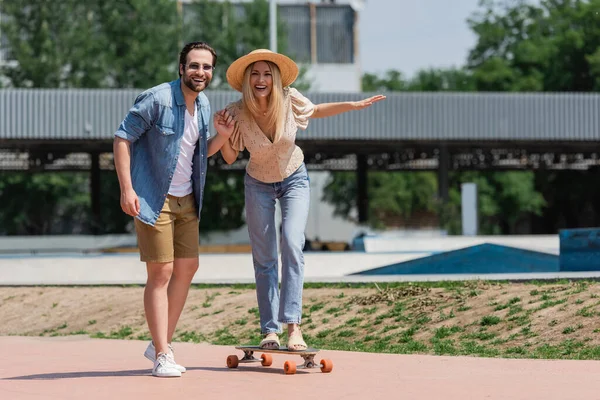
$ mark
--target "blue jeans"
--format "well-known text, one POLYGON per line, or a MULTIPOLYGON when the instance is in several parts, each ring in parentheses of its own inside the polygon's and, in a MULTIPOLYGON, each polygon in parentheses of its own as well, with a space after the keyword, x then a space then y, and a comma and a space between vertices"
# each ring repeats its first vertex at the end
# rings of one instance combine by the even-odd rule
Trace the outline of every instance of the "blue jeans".
POLYGON ((310 192, 309 179, 305 165, 303 163, 293 174, 281 182, 271 183, 263 183, 246 174, 245 179, 245 194, 246 216, 255 272, 256 288, 262 334, 281 333, 281 323, 289 324, 301 322, 302 310, 302 296, 304 277, 304 264, 303 249, 305 242, 304 234, 308 217, 310 192), (281 290, 279 290, 277 241, 275 221, 276 202, 279 198, 282 213, 281 244, 282 273, 281 290))

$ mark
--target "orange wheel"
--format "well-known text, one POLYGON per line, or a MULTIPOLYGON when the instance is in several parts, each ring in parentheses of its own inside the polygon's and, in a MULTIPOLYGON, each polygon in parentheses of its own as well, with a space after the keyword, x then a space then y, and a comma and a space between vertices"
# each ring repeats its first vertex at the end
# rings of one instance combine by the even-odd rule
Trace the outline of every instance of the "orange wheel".
POLYGON ((323 373, 327 373, 331 372, 333 368, 333 364, 331 360, 329 359, 322 359, 320 362, 321 366, 321 370, 323 373))
POLYGON ((287 374, 295 374, 296 372, 296 365, 294 362, 290 361, 285 361, 284 366, 284 373, 287 374))
POLYGON ((231 355, 227 357, 227 367, 230 368, 237 368, 239 363, 239 360, 237 356, 235 355, 231 355))
POLYGON ((265 367, 273 365, 272 364, 272 356, 269 354, 262 354, 261 357, 262 361, 261 362, 262 366, 266 366, 265 367))

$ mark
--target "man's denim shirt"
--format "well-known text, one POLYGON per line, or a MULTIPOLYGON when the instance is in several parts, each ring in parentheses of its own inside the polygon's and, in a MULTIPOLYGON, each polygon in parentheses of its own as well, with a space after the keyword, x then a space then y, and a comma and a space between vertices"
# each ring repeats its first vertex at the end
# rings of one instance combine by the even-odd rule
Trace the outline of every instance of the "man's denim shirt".
MULTIPOLYGON (((154 225, 163 207, 177 165, 184 128, 186 106, 179 79, 148 89, 139 95, 118 129, 115 136, 128 140, 131 144, 131 176, 133 188, 138 196, 140 204, 140 211, 138 218, 145 223, 154 225)), ((211 115, 209 102, 204 93, 199 93, 196 102, 198 113, 199 140, 196 145, 192 161, 192 185, 197 207, 198 215, 200 218, 207 166, 207 157, 208 123, 211 115)))

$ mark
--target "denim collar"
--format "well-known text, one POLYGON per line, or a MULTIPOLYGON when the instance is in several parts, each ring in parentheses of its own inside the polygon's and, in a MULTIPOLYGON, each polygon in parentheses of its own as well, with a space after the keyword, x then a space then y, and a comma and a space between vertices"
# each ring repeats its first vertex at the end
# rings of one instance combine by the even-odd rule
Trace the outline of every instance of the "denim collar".
MULTIPOLYGON (((185 100, 182 89, 181 88, 181 78, 180 78, 175 81, 173 81, 174 84, 172 88, 177 106, 186 106, 185 100)), ((199 110, 202 106, 202 104, 199 93, 195 99, 195 103, 199 110)))
POLYGON ((185 105, 185 101, 182 89, 181 88, 181 78, 180 78, 175 81, 175 84, 172 90, 175 96, 175 100, 177 105, 180 106, 185 105))

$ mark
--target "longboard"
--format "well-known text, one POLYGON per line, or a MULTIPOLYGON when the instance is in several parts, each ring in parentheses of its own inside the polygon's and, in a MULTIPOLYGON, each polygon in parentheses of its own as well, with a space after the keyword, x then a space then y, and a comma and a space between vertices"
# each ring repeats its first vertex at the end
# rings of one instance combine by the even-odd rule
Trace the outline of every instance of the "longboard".
POLYGON ((319 363, 315 362, 314 358, 320 349, 309 348, 302 351, 292 351, 287 349, 287 347, 281 347, 278 349, 263 349, 258 346, 236 346, 235 348, 244 352, 243 358, 239 359, 237 355, 229 355, 227 358, 227 368, 237 368, 240 363, 247 363, 260 362, 262 366, 268 367, 272 364, 273 360, 270 353, 290 355, 299 355, 305 362, 299 365, 292 361, 287 360, 284 364, 284 374, 295 374, 297 369, 305 369, 320 368, 322 372, 327 373, 332 371, 333 367, 332 361, 328 359, 321 359, 319 363), (260 359, 254 357, 254 352, 262 353, 260 359))

